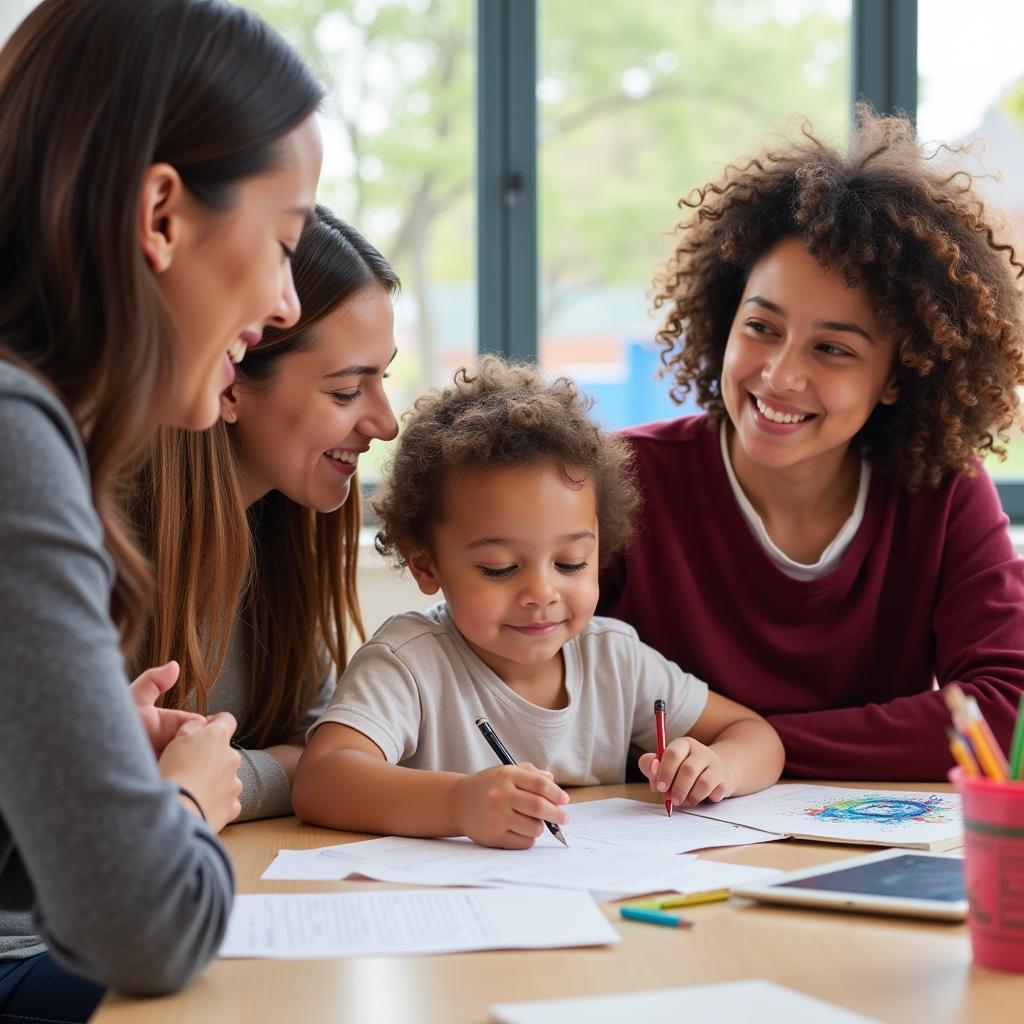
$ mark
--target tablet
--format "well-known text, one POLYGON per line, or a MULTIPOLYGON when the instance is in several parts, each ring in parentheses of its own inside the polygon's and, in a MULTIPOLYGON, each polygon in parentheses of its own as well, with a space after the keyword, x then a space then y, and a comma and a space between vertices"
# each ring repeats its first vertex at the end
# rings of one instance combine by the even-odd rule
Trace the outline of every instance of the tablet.
POLYGON ((967 910, 962 855, 892 849, 773 876, 769 879, 733 886, 732 894, 762 901, 820 908, 925 917, 953 921, 964 920, 967 910))

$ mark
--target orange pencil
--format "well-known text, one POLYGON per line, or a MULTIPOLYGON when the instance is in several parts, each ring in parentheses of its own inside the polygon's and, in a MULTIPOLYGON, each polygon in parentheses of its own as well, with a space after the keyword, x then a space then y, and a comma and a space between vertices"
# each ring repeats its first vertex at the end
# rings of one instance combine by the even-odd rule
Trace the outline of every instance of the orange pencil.
POLYGON ((986 774, 991 778, 1005 782, 1009 776, 1009 765, 998 743, 981 713, 975 697, 966 697, 967 711, 967 721, 966 734, 979 761, 986 774))
POLYGON ((1006 759, 983 717, 974 697, 965 695, 960 687, 953 682, 942 688, 942 694, 952 714, 954 725, 959 733, 970 741, 970 746, 981 769, 987 777, 1000 781, 1007 781, 1009 769, 1006 759))
POLYGON ((966 775, 970 777, 977 777, 980 773, 972 752, 968 743, 953 727, 947 727, 947 733, 952 754, 966 775))

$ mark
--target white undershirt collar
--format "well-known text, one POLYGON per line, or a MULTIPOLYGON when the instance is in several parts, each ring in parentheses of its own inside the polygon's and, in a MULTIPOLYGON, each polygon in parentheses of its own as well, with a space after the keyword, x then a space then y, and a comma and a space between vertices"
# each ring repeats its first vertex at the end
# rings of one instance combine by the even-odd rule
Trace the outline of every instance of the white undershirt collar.
POLYGON ((770 537, 761 518, 753 507, 739 483, 732 466, 729 451, 726 425, 727 421, 723 419, 720 428, 720 445, 723 462, 731 488, 742 513, 754 536, 772 561, 783 573, 794 579, 805 581, 818 579, 826 575, 838 566, 853 540, 863 520, 871 476, 871 465, 862 458, 858 491, 853 511, 816 562, 812 564, 801 563, 792 559, 779 548, 770 537))

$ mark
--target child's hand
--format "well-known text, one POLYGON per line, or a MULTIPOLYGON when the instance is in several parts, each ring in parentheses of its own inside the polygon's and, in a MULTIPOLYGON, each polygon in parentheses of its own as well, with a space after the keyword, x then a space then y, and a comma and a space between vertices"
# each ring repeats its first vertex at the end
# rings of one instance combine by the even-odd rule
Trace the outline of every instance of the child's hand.
POLYGON ((456 812, 459 829, 472 840, 482 845, 511 849, 530 848, 545 829, 545 820, 562 825, 570 820, 560 806, 570 801, 568 795, 556 785, 550 772, 542 771, 527 763, 514 766, 499 765, 461 778, 456 785, 456 812))
POLYGON ((716 802, 731 795, 739 785, 739 773, 725 762, 715 750, 689 737, 683 737, 668 743, 660 763, 653 752, 642 755, 638 763, 640 769, 648 779, 652 791, 662 793, 672 799, 674 806, 693 807, 705 800, 716 802))

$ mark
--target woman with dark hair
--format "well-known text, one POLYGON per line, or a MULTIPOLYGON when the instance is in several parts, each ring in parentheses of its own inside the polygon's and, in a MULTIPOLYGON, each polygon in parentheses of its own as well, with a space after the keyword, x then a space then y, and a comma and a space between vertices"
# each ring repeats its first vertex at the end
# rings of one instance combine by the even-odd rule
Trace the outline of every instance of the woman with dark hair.
POLYGON ((398 429, 382 385, 395 350, 392 303, 400 282, 386 260, 358 231, 318 206, 315 218, 304 230, 293 258, 295 284, 302 308, 301 318, 290 327, 269 329, 221 398, 221 421, 202 435, 167 428, 159 431, 129 500, 138 531, 154 562, 159 586, 139 666, 178 659, 186 685, 165 694, 164 703, 175 708, 231 712, 239 722, 241 820, 291 814, 291 781, 309 728, 327 706, 336 679, 346 665, 350 632, 364 638, 355 585, 361 513, 356 464, 373 439, 393 439, 398 429))
POLYGON ((287 45, 256 17, 217 0, 46 0, 25 19, 0 54, 0 631, 0 1017, 85 1020, 107 986, 138 994, 169 992, 187 983, 218 949, 230 907, 233 875, 214 833, 238 813, 237 754, 229 747, 235 720, 156 707, 168 674, 146 672, 130 687, 124 670, 145 630, 152 588, 149 567, 122 520, 117 483, 157 425, 207 429, 217 418, 220 393, 234 380, 234 366, 269 323, 286 329, 300 314, 288 260, 312 208, 322 152, 314 115, 322 91, 287 45))
POLYGON ((952 763, 946 737, 948 713, 936 686, 956 681, 976 699, 1000 741, 1007 744, 1024 681, 1024 562, 1015 555, 996 491, 979 458, 1002 451, 999 437, 1018 421, 1024 372, 1019 278, 1024 269, 1011 246, 1001 242, 969 176, 949 163, 955 147, 928 156, 905 118, 881 118, 862 108, 847 152, 838 152, 805 132, 795 144, 774 146, 679 202, 691 213, 678 227, 676 250, 657 282, 656 304, 668 313, 659 338, 677 399, 692 390, 707 413, 628 429, 645 502, 636 542, 603 576, 601 611, 632 622, 645 641, 768 718, 786 746, 786 774, 804 778, 942 780, 952 763))

